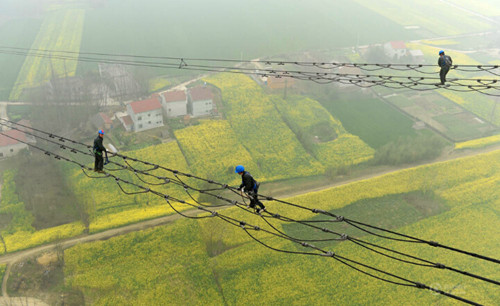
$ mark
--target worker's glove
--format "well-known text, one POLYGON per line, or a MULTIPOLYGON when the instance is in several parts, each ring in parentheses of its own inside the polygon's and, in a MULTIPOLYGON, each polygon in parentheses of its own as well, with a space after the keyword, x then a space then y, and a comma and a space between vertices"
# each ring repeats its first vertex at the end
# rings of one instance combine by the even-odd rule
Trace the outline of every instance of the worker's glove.
POLYGON ((104 164, 105 165, 109 163, 109 160, 106 156, 104 164))

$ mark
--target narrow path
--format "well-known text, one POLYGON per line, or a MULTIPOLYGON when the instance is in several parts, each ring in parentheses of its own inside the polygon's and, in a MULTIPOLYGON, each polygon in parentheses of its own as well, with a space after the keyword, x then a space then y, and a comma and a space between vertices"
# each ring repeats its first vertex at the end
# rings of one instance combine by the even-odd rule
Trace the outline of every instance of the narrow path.
POLYGON ((12 265, 10 262, 7 266, 2 282, 2 297, 8 298, 9 297, 7 291, 7 283, 10 272, 12 265))

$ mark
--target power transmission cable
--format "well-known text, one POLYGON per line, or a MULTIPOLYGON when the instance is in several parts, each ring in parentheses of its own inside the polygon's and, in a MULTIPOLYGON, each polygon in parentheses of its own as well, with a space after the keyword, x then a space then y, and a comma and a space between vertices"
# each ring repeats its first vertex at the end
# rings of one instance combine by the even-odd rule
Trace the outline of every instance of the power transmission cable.
MULTIPOLYGON (((376 71, 386 69, 390 69, 398 71, 414 71, 426 74, 434 74, 438 72, 420 71, 419 68, 436 68, 436 65, 424 64, 409 64, 387 63, 360 63, 338 62, 312 61, 296 61, 274 60, 242 60, 232 59, 210 58, 194 58, 184 57, 162 56, 133 55, 131 54, 117 54, 101 52, 93 52, 75 51, 48 49, 24 48, 3 45, 0 49, 21 51, 22 52, 34 52, 54 54, 60 54, 87 55, 116 58, 133 58, 163 60, 188 61, 205 62, 217 62, 239 64, 253 64, 257 63, 267 65, 276 65, 280 66, 289 65, 294 65, 324 69, 332 69, 344 67, 358 68, 367 71, 376 71)), ((499 73, 493 71, 500 67, 499 65, 452 65, 451 69, 467 72, 487 72, 500 77, 499 73)))
MULTIPOLYGON (((307 221, 294 220, 290 218, 269 212, 270 217, 287 222, 293 222, 307 226, 328 233, 334 234, 341 237, 340 238, 318 239, 301 239, 289 236, 275 227, 263 217, 261 216, 264 220, 274 231, 295 241, 303 242, 334 241, 343 241, 348 240, 371 251, 392 259, 411 264, 449 270, 468 276, 495 284, 500 285, 500 282, 486 278, 481 276, 457 269, 423 259, 407 254, 373 244, 362 240, 347 236, 347 235, 334 232, 326 228, 323 228, 309 224, 307 221), (423 262, 428 264, 418 263, 398 258, 378 251, 364 245, 367 244, 380 249, 423 262)), ((174 174, 178 181, 183 186, 185 191, 193 201, 199 205, 203 205, 196 200, 187 189, 192 189, 202 193, 204 191, 189 186, 179 178, 177 174, 174 174)), ((223 200, 239 207, 241 204, 236 201, 230 200, 217 195, 209 194, 216 197, 220 200, 223 200)), ((124 190, 117 179, 117 183, 122 191, 127 194, 147 193, 150 189, 145 189, 139 192, 128 192, 124 190)), ((64 149, 69 148, 74 153, 81 153, 89 155, 89 153, 72 148, 63 146, 60 147, 64 149)), ((337 219, 335 220, 324 220, 319 222, 337 222, 342 221, 337 219)), ((216 207, 227 206, 227 204, 221 204, 223 205, 211 206, 209 207, 216 207)), ((87 176, 91 178, 97 178, 88 175, 83 168, 82 169, 87 176)), ((136 169, 129 167, 129 170, 136 172, 136 169)), ((155 165, 152 169, 157 169, 160 167, 155 165)), ((159 177, 163 179, 165 177, 159 177)), ((44 140, 48 139, 42 138, 44 140)))
MULTIPOLYGON (((321 214, 335 218, 335 221, 344 222, 368 233, 383 238, 404 242, 408 242, 426 244, 435 247, 443 248, 452 251, 499 264, 500 260, 475 253, 444 245, 434 241, 430 241, 397 232, 368 224, 338 215, 319 209, 307 207, 279 199, 264 195, 258 195, 261 200, 273 201, 290 206, 309 211, 316 214, 321 214), (381 235, 365 229, 365 227, 371 228, 380 231, 404 238, 405 239, 396 238, 384 235, 381 235)), ((202 189, 196 189, 188 186, 179 180, 179 176, 183 176, 191 178, 220 186, 223 189, 227 189, 237 193, 239 188, 229 186, 225 184, 199 177, 192 174, 182 172, 149 162, 116 153, 114 155, 122 158, 125 160, 132 160, 139 163, 168 171, 174 174, 177 179, 176 183, 181 184, 186 188, 190 188, 196 191, 200 191, 202 189)), ((65 141, 91 148, 89 145, 60 136, 11 121, 4 119, 0 119, 10 125, 14 124, 22 127, 31 129, 40 133, 48 135, 61 141, 65 141)), ((228 203, 234 205, 238 202, 216 195, 212 195, 219 199, 228 203)), ((272 216, 279 219, 282 216, 276 215, 272 216)), ((307 221, 303 223, 312 226, 307 221)), ((317 229, 323 229, 318 226, 317 229)), ((211 195, 210 193, 205 193, 211 195)), ((246 206, 243 202, 242 204, 246 206)))
MULTIPOLYGON (((306 242, 301 242, 251 224, 241 220, 238 220, 215 211, 212 211, 205 207, 194 204, 181 200, 151 189, 120 178, 109 173, 105 173, 106 177, 112 177, 124 192, 119 183, 120 182, 142 189, 143 193, 150 192, 165 199, 172 208, 170 201, 174 201, 179 203, 188 205, 210 214, 206 216, 198 216, 195 218, 205 218, 216 217, 234 226, 240 227, 255 240, 268 247, 274 250, 292 254, 296 254, 331 257, 347 266, 356 270, 364 274, 383 281, 397 285, 412 287, 420 289, 426 289, 451 298, 473 305, 481 305, 473 301, 442 291, 419 282, 413 281, 408 279, 369 265, 348 258, 334 253, 334 252, 324 250, 306 242), (249 230, 260 231, 271 235, 300 245, 306 248, 310 248, 318 252, 299 252, 280 249, 268 246, 266 243, 256 238, 248 232, 249 230), (395 281, 378 276, 354 266, 355 265, 360 266, 364 268, 398 280, 400 281, 395 281)), ((53 152, 44 149, 4 133, 0 132, 1 135, 26 144, 43 152, 48 156, 52 156, 58 160, 62 160, 76 164, 81 168, 91 170, 91 169, 82 164, 53 152)), ((191 216, 186 217, 193 218, 191 216)))
POLYGON ((188 64, 185 59, 181 59, 181 63, 172 63, 144 61, 135 61, 115 59, 97 58, 78 56, 52 55, 53 54, 13 51, 0 51, 2 53, 56 59, 99 63, 118 64, 158 68, 179 69, 212 72, 219 72, 256 75, 263 77, 288 78, 311 81, 323 84, 335 82, 352 85, 364 88, 368 88, 376 86, 380 86, 392 89, 407 89, 419 91, 426 91, 441 88, 452 91, 463 92, 477 92, 491 96, 500 96, 500 93, 492 93, 489 91, 500 91, 500 85, 496 85, 499 79, 456 79, 450 80, 446 86, 442 86, 437 77, 417 77, 407 76, 385 75, 348 74, 328 72, 318 72, 289 70, 267 69, 256 70, 252 68, 224 66, 216 66, 193 64, 188 64))

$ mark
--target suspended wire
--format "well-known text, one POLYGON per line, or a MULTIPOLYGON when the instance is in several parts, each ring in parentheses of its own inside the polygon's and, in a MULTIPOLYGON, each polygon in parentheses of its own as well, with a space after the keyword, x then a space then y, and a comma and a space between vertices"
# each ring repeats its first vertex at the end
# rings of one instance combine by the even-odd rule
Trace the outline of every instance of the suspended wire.
MULTIPOLYGON (((426 244, 434 247, 438 247, 461 253, 467 255, 484 260, 500 264, 500 260, 475 253, 462 250, 441 244, 437 242, 414 237, 394 231, 371 225, 341 216, 339 216, 323 210, 307 207, 271 197, 259 194, 259 198, 263 200, 273 201, 301 209, 309 211, 316 214, 321 214, 333 217, 338 222, 344 222, 368 233, 379 237, 404 242, 409 242, 426 244), (378 234, 360 227, 363 226, 367 227, 398 236, 406 239, 401 239, 378 234)), ((150 166, 172 172, 176 179, 172 180, 186 188, 189 188, 202 193, 201 189, 197 189, 189 186, 180 180, 179 175, 218 185, 225 189, 231 190, 232 192, 237 193, 237 188, 213 181, 198 177, 194 175, 167 168, 156 164, 129 157, 117 153, 113 155, 121 157, 125 160, 129 159, 150 166)), ((324 228, 318 227, 306 222, 283 217, 277 214, 269 214, 275 218, 290 222, 294 222, 302 224, 306 226, 321 230, 328 233, 341 236, 342 234, 336 233, 324 228)), ((0 120, 20 126, 31 129, 44 134, 50 134, 53 138, 57 138, 61 141, 67 141, 87 147, 91 146, 60 136, 56 136, 51 133, 40 130, 4 119, 0 120)), ((233 205, 239 204, 237 201, 225 198, 219 195, 215 195, 207 192, 206 194, 213 196, 220 200, 233 205)), ((241 204, 247 206, 244 200, 241 204)))
MULTIPOLYGON (((495 85, 500 80, 496 79, 455 79, 451 81, 445 86, 441 86, 439 77, 414 77, 390 75, 379 75, 347 74, 328 72, 316 72, 295 70, 263 69, 258 70, 251 68, 228 66, 205 65, 193 64, 186 62, 186 59, 181 59, 181 63, 172 63, 145 61, 137 61, 117 59, 95 58, 91 57, 79 56, 54 55, 46 52, 38 53, 31 51, 0 51, 1 53, 35 57, 97 63, 118 64, 158 68, 190 70, 212 72, 224 72, 228 73, 257 75, 262 77, 289 78, 312 81, 322 84, 335 82, 343 84, 353 85, 364 88, 368 88, 376 86, 380 86, 392 89, 407 89, 419 91, 423 91, 434 90, 440 88, 452 91, 461 92, 477 92, 491 96, 500 96, 500 93, 490 91, 500 91, 500 85, 495 85)), ((382 65, 378 64, 381 68, 389 65, 382 65)), ((57 53, 65 53, 63 50, 57 53)))
MULTIPOLYGON (((0 46, 0 49, 21 51, 26 52, 35 52, 53 54, 73 54, 77 56, 86 55, 123 58, 133 58, 163 60, 208 62, 215 62, 239 64, 253 64, 257 63, 267 65, 276 65, 280 66, 289 65, 293 65, 323 69, 331 69, 347 67, 368 71, 376 71, 384 69, 390 69, 398 71, 414 71, 426 74, 435 74, 435 71, 431 72, 421 71, 418 69, 427 67, 436 69, 436 65, 424 64, 409 64, 375 63, 357 63, 335 62, 295 61, 271 60, 243 60, 231 59, 209 58, 194 58, 163 56, 154 56, 123 54, 116 54, 100 52, 92 52, 74 51, 47 49, 23 48, 8 46, 0 46)), ((467 72, 487 72, 498 76, 500 74, 492 70, 498 69, 500 65, 452 65, 451 69, 467 72)))
MULTIPOLYGON (((304 247, 313 249, 321 253, 307 252, 302 252, 298 253, 293 251, 281 250, 282 252, 299 254, 331 257, 344 264, 354 269, 367 275, 386 282, 398 285, 409 286, 417 288, 430 290, 451 298, 458 300, 474 305, 479 305, 478 303, 432 288, 424 284, 410 280, 360 262, 338 255, 330 251, 324 250, 308 243, 299 241, 293 238, 282 235, 250 224, 244 221, 238 220, 215 211, 212 211, 205 207, 190 203, 180 199, 177 199, 168 195, 120 178, 109 173, 105 173, 105 177, 109 177, 114 178, 122 191, 128 194, 145 193, 149 192, 165 199, 175 212, 187 217, 194 218, 181 213, 171 205, 170 201, 182 203, 211 214, 208 216, 197 216, 200 217, 216 217, 232 225, 241 227, 248 233, 248 229, 264 232, 271 235, 300 245, 304 247), (379 277, 359 268, 353 266, 352 264, 360 266, 366 269, 374 271, 390 277, 398 279, 407 282, 408 284, 401 283, 379 277), (143 192, 127 193, 118 182, 122 182, 128 184, 143 190, 143 192), (346 263, 345 261, 352 263, 350 264, 346 263)), ((59 160, 64 160, 76 164, 85 170, 86 166, 73 160, 67 158, 11 136, 0 131, 1 135, 18 141, 26 144, 43 152, 49 156, 53 156, 59 160)), ((262 241, 252 237, 256 240, 265 245, 262 241)), ((270 247, 275 250, 280 249, 270 247)))
MULTIPOLYGON (((343 234, 336 233, 328 229, 315 226, 303 221, 296 220, 275 214, 269 213, 271 217, 288 222, 293 222, 301 224, 330 233, 340 236, 340 238, 326 239, 299 239, 288 235, 279 230, 269 222, 265 218, 261 216, 268 225, 282 236, 287 237, 287 238, 296 242, 315 241, 341 241, 348 240, 354 242, 359 245, 374 252, 389 258, 403 262, 418 265, 423 265, 421 264, 404 260, 382 253, 364 245, 365 244, 369 244, 372 246, 400 255, 432 264, 427 266, 443 269, 447 269, 468 276, 499 285, 499 282, 470 273, 442 265, 438 263, 433 263, 429 261, 421 259, 417 257, 400 252, 363 241, 362 240, 353 238, 343 234)), ((128 192, 121 186, 120 181, 129 184, 129 182, 113 176, 122 192, 129 194, 135 194, 151 192, 150 188, 143 188, 143 190, 138 192, 128 192)), ((194 202, 202 204, 196 201, 188 191, 189 186, 187 186, 183 181, 179 181, 183 184, 185 190, 194 202)), ((105 178, 111 176, 107 174, 103 177, 92 177, 86 174, 83 165, 79 164, 82 169, 87 176, 93 178, 105 178)), ((230 202, 239 207, 240 204, 234 201, 230 202)), ((333 220, 326 220, 322 222, 330 222, 333 220)), ((217 196, 220 200, 225 198, 217 196)), ((154 167, 151 169, 156 169, 159 167, 154 167)), ((51 153, 46 152, 47 156, 51 153)), ((228 206, 226 205, 217 205, 220 206, 228 206)), ((175 208, 174 211, 178 212, 175 208)), ((63 140, 61 137, 59 140, 63 140)), ((338 219, 333 221, 339 221, 338 219)))

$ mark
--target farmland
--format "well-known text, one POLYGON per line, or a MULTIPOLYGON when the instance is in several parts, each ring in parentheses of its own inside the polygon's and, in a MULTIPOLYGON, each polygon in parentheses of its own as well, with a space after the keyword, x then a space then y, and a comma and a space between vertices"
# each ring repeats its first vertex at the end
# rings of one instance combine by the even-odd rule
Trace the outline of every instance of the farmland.
MULTIPOLYGON (((30 48, 32 43, 36 36, 41 24, 41 21, 30 19, 16 19, 7 22, 4 24, 0 25, 0 41, 23 48, 30 48)), ((16 80, 18 74, 23 64, 25 57, 6 54, 0 54, 0 65, 2 68, 2 74, 0 74, 0 100, 5 101, 9 98, 10 92, 16 80)))
POLYGON ((235 175, 234 170, 235 165, 241 164, 245 165, 248 169, 256 169, 252 173, 257 177, 262 177, 255 162, 253 160, 246 148, 245 149, 227 121, 220 120, 218 121, 203 121, 202 124, 175 131, 175 135, 179 143, 182 148, 191 169, 198 175, 204 177, 210 177, 220 181, 236 184, 240 178, 235 175))
MULTIPOLYGON (((65 253, 66 263, 65 273, 67 282, 75 289, 83 290, 85 297, 99 305, 108 303, 119 297, 108 292, 127 292, 126 298, 133 301, 140 298, 148 301, 153 293, 176 304, 177 292, 190 292, 196 279, 205 295, 189 294, 196 303, 209 303, 223 299, 229 304, 244 303, 287 304, 329 303, 333 300, 339 303, 378 303, 418 305, 432 303, 446 303, 451 301, 444 297, 406 287, 397 287, 374 280, 326 258, 291 255, 274 252, 256 244, 243 231, 214 219, 197 221, 186 220, 169 226, 68 249, 65 253), (162 283, 170 279, 178 280, 175 293, 162 283), (150 267, 142 265, 144 261, 161 262, 150 272, 150 267), (123 265, 124 262, 140 262, 137 266, 123 265), (181 256, 165 256, 172 251, 181 256), (111 287, 115 290, 104 290, 111 287)), ((500 152, 496 152, 414 168, 290 199, 294 203, 305 205, 313 202, 315 207, 345 215, 354 219, 393 228, 404 233, 494 257, 499 251, 499 237, 496 231, 500 223, 497 213, 499 194, 489 192, 499 187, 500 152), (464 226, 469 233, 482 232, 491 242, 486 244, 480 239, 464 236, 464 226), (478 199, 471 202, 471 195, 478 199)), ((342 256, 363 262, 484 304, 491 304, 499 298, 498 294, 490 285, 439 270, 398 264, 382 256, 375 256, 351 243, 321 244, 342 256)), ((426 246, 387 241, 367 236, 364 240, 453 266, 474 272, 496 280, 499 276, 498 272, 476 259, 426 246)), ((309 213, 276 203, 268 203, 269 209, 294 218, 307 219, 312 218, 309 213)), ((299 251, 305 249, 256 232, 258 238, 276 247, 299 251)), ((223 213, 263 227, 265 223, 239 210, 229 209, 223 213)), ((312 231, 296 231, 301 227, 277 225, 291 235, 301 236, 312 231)), ((362 235, 341 223, 331 228, 354 235, 362 235)))
MULTIPOLYGON (((400 25, 409 26, 417 26, 423 29, 427 35, 432 34, 440 37, 445 36, 455 35, 473 32, 486 31, 492 28, 491 24, 481 19, 477 19, 474 15, 459 9, 455 9, 445 2, 437 2, 429 0, 415 0, 404 2, 404 3, 397 0, 356 0, 356 2, 365 7, 370 9, 400 25), (435 13, 431 19, 425 12, 431 12, 435 13), (411 6, 412 10, 408 10, 406 6, 411 6)), ((474 6, 471 7, 468 2, 465 6, 474 11, 474 6)), ((488 7, 493 7, 491 2, 488 7)), ((484 5, 483 10, 488 6, 484 5)))
POLYGON ((330 113, 341 121, 348 132, 358 136, 371 147, 377 149, 389 142, 394 141, 401 137, 412 137, 416 136, 416 131, 412 128, 413 122, 396 110, 378 99, 362 95, 354 94, 339 94, 341 95, 319 99, 321 103, 330 113))
POLYGON ((272 102, 270 96, 264 94, 261 88, 248 77, 239 75, 234 76, 219 74, 206 80, 221 89, 223 102, 227 111, 227 115, 234 132, 242 138, 243 144, 259 167, 265 173, 268 180, 273 180, 290 177, 309 176, 322 172, 322 167, 320 163, 307 153, 295 135, 280 117, 272 102))
MULTIPOLYGON (((59 9, 48 12, 42 24, 39 32, 31 48, 36 49, 61 50, 79 52, 85 13, 85 9, 59 9)), ((23 89, 39 85, 44 81, 48 80, 52 77, 57 77, 72 76, 76 73, 77 62, 38 57, 27 57, 17 77, 16 84, 11 91, 9 100, 18 100, 21 96, 23 89)))
POLYGON ((276 107, 287 124, 296 135, 306 150, 314 156, 326 167, 334 167, 357 164, 372 158, 374 150, 356 136, 346 132, 341 122, 332 117, 324 107, 317 101, 301 96, 293 96, 285 100, 274 95, 273 100, 276 107))
POLYGON ((492 136, 486 137, 458 143, 455 144, 455 148, 458 149, 476 148, 480 148, 498 143, 500 142, 500 135, 496 135, 492 136))

